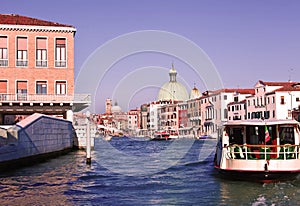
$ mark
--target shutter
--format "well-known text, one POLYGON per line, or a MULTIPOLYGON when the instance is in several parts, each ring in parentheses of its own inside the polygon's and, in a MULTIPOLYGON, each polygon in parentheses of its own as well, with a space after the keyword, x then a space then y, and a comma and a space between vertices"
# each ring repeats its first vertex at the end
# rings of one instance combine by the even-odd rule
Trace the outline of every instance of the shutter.
POLYGON ((5 94, 7 93, 7 81, 0 81, 0 93, 5 94))
POLYGON ((1 36, 0 39, 0 48, 7 48, 7 37, 1 36))
POLYGON ((18 50, 27 50, 27 38, 25 37, 26 38, 22 37, 18 37, 17 40, 17 46, 18 50))
POLYGON ((17 89, 20 90, 27 90, 27 82, 25 81, 18 81, 17 84, 17 89))
POLYGON ((37 49, 46 49, 47 41, 47 39, 45 38, 37 38, 37 49))

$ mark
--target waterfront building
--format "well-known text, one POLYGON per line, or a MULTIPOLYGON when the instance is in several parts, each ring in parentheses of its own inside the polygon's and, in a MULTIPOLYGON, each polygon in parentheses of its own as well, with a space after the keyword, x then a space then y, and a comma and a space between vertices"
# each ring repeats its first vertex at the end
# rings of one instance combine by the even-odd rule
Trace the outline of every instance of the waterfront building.
POLYGON ((78 100, 74 94, 74 38, 76 30, 74 26, 63 24, 12 14, 1 14, 0 17, 0 124, 14 124, 19 118, 23 118, 36 112, 66 118, 72 121, 73 111, 79 111, 87 106, 90 102, 90 98, 86 101, 80 101, 88 96, 78 96, 78 100))
POLYGON ((114 126, 117 130, 126 131, 127 131, 128 127, 127 114, 126 112, 122 112, 122 110, 120 106, 119 106, 117 102, 116 101, 114 105, 111 109, 113 120, 113 128, 114 126))
POLYGON ((128 130, 132 133, 136 133, 140 127, 141 113, 140 109, 131 109, 133 110, 129 110, 127 114, 128 121, 127 126, 128 124, 128 130))
POLYGON ((258 119, 262 118, 269 119, 292 119, 292 111, 298 108, 300 104, 300 82, 267 82, 260 80, 254 86, 255 90, 255 94, 251 96, 246 98, 247 100, 247 119, 258 119))
POLYGON ((161 104, 158 108, 158 130, 161 131, 170 131, 178 133, 179 125, 179 119, 178 110, 179 112, 178 102, 176 101, 171 101, 169 102, 165 102, 165 104, 161 104))
POLYGON ((188 109, 187 111, 188 105, 186 101, 184 101, 179 103, 178 104, 178 118, 179 134, 181 136, 188 136, 190 131, 189 132, 188 123, 189 122, 188 115, 188 109))
POLYGON ((228 111, 227 107, 230 102, 236 101, 240 101, 244 99, 248 96, 250 96, 254 93, 254 89, 230 89, 227 88, 213 91, 205 91, 200 99, 201 109, 201 126, 202 126, 201 130, 204 135, 209 135, 220 131, 224 124, 228 119, 228 111))
POLYGON ((229 121, 236 120, 243 120, 247 119, 246 99, 245 99, 241 101, 237 101, 229 103, 227 107, 228 109, 228 119, 229 121))
POLYGON ((201 107, 199 94, 198 97, 194 96, 197 98, 189 99, 187 102, 187 115, 188 121, 187 128, 185 128, 189 131, 185 132, 196 137, 200 136, 203 132, 202 133, 201 118, 201 107))

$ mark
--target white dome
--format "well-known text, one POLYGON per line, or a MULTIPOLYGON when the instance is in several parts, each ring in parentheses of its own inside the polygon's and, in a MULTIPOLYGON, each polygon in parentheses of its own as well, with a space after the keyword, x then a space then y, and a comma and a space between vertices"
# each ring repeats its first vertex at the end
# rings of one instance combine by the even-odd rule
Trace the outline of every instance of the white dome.
POLYGON ((188 100, 189 95, 186 89, 181 83, 177 82, 168 82, 167 84, 166 82, 160 90, 157 99, 160 100, 179 100, 183 101, 188 100))
POLYGON ((114 113, 118 113, 122 111, 121 107, 119 106, 118 105, 116 101, 115 104, 111 109, 111 112, 114 113))
POLYGON ((178 100, 183 101, 188 100, 189 96, 187 91, 185 87, 180 83, 176 81, 176 77, 177 73, 172 63, 172 67, 170 71, 169 70, 170 81, 164 84, 160 90, 158 94, 157 100, 159 101, 162 100, 178 100))

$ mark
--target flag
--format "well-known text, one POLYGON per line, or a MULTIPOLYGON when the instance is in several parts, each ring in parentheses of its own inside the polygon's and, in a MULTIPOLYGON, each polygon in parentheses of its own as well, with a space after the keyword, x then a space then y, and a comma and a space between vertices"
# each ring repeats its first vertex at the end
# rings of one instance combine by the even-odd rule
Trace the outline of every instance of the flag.
POLYGON ((270 137, 267 126, 265 124, 265 142, 266 144, 269 140, 270 141, 271 138, 270 137))

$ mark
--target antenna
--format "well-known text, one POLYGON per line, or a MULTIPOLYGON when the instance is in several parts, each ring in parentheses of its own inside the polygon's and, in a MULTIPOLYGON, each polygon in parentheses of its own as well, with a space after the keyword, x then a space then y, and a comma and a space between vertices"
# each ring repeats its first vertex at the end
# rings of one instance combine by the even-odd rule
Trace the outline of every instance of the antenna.
POLYGON ((292 77, 293 68, 291 68, 287 71, 289 72, 289 77, 288 82, 292 82, 291 75, 292 77))

